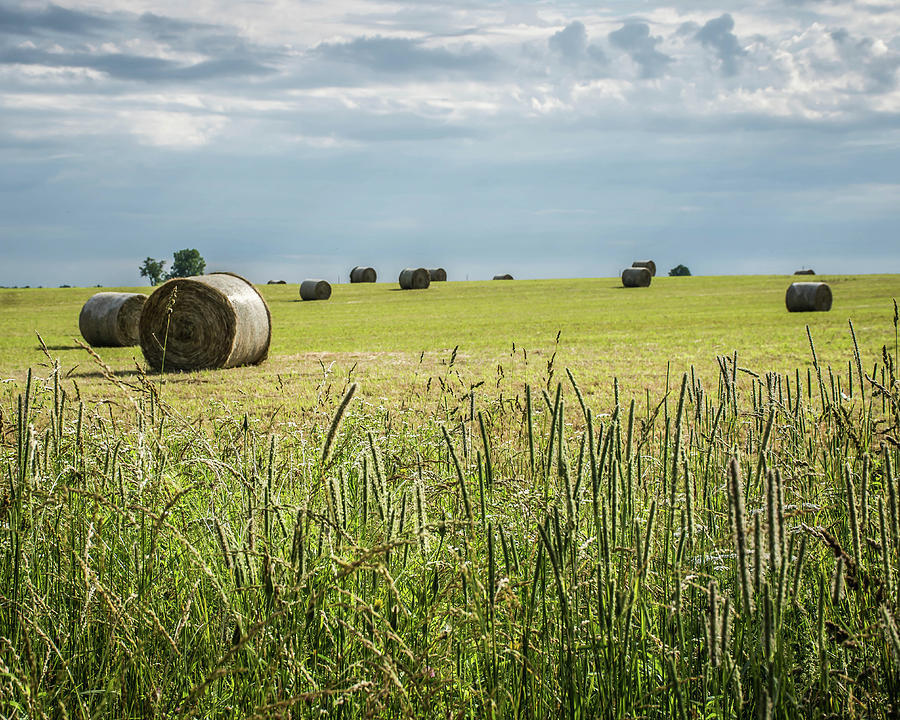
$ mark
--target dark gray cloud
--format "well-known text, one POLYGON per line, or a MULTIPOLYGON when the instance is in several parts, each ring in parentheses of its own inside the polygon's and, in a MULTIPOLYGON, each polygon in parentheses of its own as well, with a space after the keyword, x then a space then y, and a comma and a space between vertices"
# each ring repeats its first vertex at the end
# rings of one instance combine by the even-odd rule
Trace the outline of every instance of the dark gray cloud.
POLYGON ((847 67, 852 71, 860 73, 868 80, 867 91, 879 93, 890 92, 898 86, 898 69, 900 69, 900 53, 895 51, 881 52, 875 52, 875 40, 869 37, 854 39, 846 29, 842 28, 831 33, 831 37, 836 46, 841 57, 847 67))
POLYGON ((78 11, 71 10, 51 4, 45 8, 38 10, 11 8, 0 5, 0 33, 5 34, 26 36, 50 32, 77 35, 91 35, 109 28, 115 24, 110 19, 78 11))
POLYGON ((730 14, 726 13, 719 17, 708 21, 695 33, 695 38, 705 46, 713 50, 720 61, 722 73, 727 76, 735 76, 738 71, 739 58, 747 54, 741 46, 737 37, 732 31, 734 27, 734 20, 730 14))
POLYGON ((272 68, 248 58, 219 58, 186 65, 165 59, 120 53, 50 52, 33 48, 16 47, 0 51, 0 64, 35 65, 60 68, 64 67, 90 69, 102 72, 118 80, 150 82, 184 81, 189 82, 223 78, 265 75, 274 72, 272 68))
POLYGON ((562 30, 552 35, 548 41, 549 48, 562 56, 566 61, 576 62, 584 57, 587 47, 587 33, 584 24, 579 21, 573 21, 562 30))
POLYGON ((639 66, 641 70, 641 76, 645 78, 653 78, 661 76, 665 71, 672 58, 660 52, 655 47, 662 39, 650 35, 648 24, 643 22, 629 22, 617 30, 609 33, 608 37, 610 42, 617 47, 625 51, 639 66))
POLYGON ((390 38, 379 36, 357 37, 346 43, 321 43, 314 48, 313 54, 326 60, 357 65, 382 73, 395 74, 416 74, 422 71, 467 72, 490 71, 500 66, 500 60, 493 52, 485 48, 472 49, 460 52, 455 52, 442 48, 429 48, 418 40, 406 38, 390 38))
POLYGON ((548 46, 552 52, 556 53, 565 63, 575 65, 587 59, 599 63, 606 63, 606 57, 601 47, 593 42, 589 44, 587 32, 583 23, 579 21, 573 21, 562 30, 555 33, 548 39, 548 46))

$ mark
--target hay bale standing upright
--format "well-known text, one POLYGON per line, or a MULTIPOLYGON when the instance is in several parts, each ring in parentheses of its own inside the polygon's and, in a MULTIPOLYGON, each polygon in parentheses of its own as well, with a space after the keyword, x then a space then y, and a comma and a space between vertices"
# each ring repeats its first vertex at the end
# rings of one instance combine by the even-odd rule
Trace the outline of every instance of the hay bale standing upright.
POLYGON ((656 273, 656 266, 654 260, 648 260, 646 261, 634 261, 631 267, 638 268, 646 268, 650 273, 651 277, 655 277, 656 273))
POLYGON ((376 282, 377 276, 375 269, 371 267, 357 266, 350 271, 350 283, 372 283, 376 282))
POLYGON ((785 301, 788 312, 830 311, 832 304, 832 293, 830 288, 825 282, 795 282, 790 285, 786 292, 785 301))
POLYGON ((79 328, 82 336, 89 345, 96 347, 116 347, 137 345, 139 341, 139 321, 147 296, 139 293, 100 292, 94 295, 83 305, 79 317, 79 328))
POLYGON ((445 268, 433 268, 428 270, 429 275, 432 282, 443 282, 447 281, 447 274, 445 268))
POLYGON ((402 289, 427 289, 430 284, 430 278, 429 271, 424 268, 406 268, 399 274, 399 284, 402 289))
POLYGON ((140 322, 140 344, 148 365, 155 370, 193 370, 209 368, 225 368, 259 363, 266 359, 271 338, 271 316, 266 302, 249 281, 232 273, 215 273, 206 275, 172 279, 158 288, 145 303, 140 322))
POLYGON ((302 300, 327 300, 330 298, 332 291, 330 284, 325 280, 321 279, 309 279, 302 282, 300 286, 299 293, 302 300))
POLYGON ((622 283, 624 287, 648 287, 651 283, 651 274, 648 268, 644 267, 631 267, 623 270, 621 277, 622 283))

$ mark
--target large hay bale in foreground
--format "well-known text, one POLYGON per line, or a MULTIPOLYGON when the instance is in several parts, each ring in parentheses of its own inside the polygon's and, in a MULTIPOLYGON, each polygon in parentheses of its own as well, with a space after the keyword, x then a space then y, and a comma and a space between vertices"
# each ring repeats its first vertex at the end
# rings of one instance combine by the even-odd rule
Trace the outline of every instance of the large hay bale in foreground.
POLYGON ((830 288, 825 282, 795 282, 788 287, 785 298, 787 310, 791 312, 826 311, 830 311, 832 304, 832 293, 830 288))
POLYGON ((813 269, 801 269, 803 270, 798 270, 793 273, 795 275, 814 275, 816 274, 813 269))
POLYGON ((430 283, 430 276, 428 270, 424 268, 406 268, 399 274, 399 284, 402 289, 425 289, 429 287, 430 283))
POLYGON ((508 274, 502 274, 493 276, 493 280, 512 280, 514 279, 512 275, 507 273, 508 274))
POLYGON ((433 268, 428 270, 429 275, 432 282, 443 282, 447 281, 447 274, 445 268, 433 268))
POLYGON ((322 279, 309 279, 302 282, 299 289, 300 297, 304 300, 326 300, 330 298, 332 290, 330 284, 326 281, 322 279))
POLYGON ((649 260, 647 261, 634 261, 631 267, 638 268, 646 268, 650 273, 651 277, 655 277, 656 273, 656 266, 654 261, 649 260))
POLYGON ((147 363, 155 370, 193 370, 207 368, 226 368, 262 362, 267 356, 271 335, 271 318, 267 304, 250 282, 240 276, 228 273, 215 273, 206 275, 172 279, 158 288, 145 303, 140 322, 140 344, 147 363))
POLYGON ((356 266, 350 271, 350 283, 372 283, 376 282, 377 274, 374 268, 370 267, 356 266))
POLYGON ((645 267, 631 267, 623 270, 621 278, 624 287, 648 287, 651 283, 651 274, 649 269, 645 267))
POLYGON ((79 316, 79 328, 82 336, 89 345, 96 347, 136 346, 139 341, 139 323, 141 312, 147 298, 144 294, 134 293, 102 292, 94 295, 84 304, 79 316))

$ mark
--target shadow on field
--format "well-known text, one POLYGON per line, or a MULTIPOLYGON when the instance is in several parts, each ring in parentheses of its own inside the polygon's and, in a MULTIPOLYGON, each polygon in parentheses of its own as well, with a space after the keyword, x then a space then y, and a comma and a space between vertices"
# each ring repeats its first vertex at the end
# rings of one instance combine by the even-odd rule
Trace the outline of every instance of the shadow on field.
MULTIPOLYGON (((79 350, 83 349, 79 346, 75 345, 48 345, 47 349, 51 351, 60 351, 79 350)), ((39 345, 34 348, 39 351, 43 348, 39 345)))

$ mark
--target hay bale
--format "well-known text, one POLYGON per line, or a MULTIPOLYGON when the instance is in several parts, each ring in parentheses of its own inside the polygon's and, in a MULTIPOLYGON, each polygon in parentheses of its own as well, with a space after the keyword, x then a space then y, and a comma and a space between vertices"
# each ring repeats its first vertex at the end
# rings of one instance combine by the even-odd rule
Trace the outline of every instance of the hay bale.
POLYGON ((651 283, 651 274, 649 269, 645 267, 633 267, 623 270, 621 278, 624 287, 648 287, 651 283))
POLYGON ((495 275, 492 280, 512 280, 514 279, 512 275, 507 273, 508 274, 495 275))
POLYGON ((94 295, 84 304, 79 316, 79 327, 81 334, 87 343, 95 347, 112 347, 137 345, 139 341, 139 322, 142 309, 147 299, 147 295, 135 293, 102 292, 94 295))
POLYGON ((150 367, 157 370, 193 370, 207 368, 226 368, 262 362, 267 356, 271 335, 271 317, 266 302, 249 281, 230 272, 172 279, 158 288, 145 303, 140 322, 140 343, 145 358, 150 367))
POLYGON ((355 266, 350 273, 350 282, 353 283, 364 283, 362 282, 372 283, 376 282, 377 274, 373 267, 355 266))
POLYGON ((434 268, 428 270, 429 275, 432 282, 445 282, 447 279, 447 274, 445 268, 434 268))
POLYGON ((621 276, 623 287, 648 287, 651 283, 652 275, 648 267, 636 267, 632 266, 623 270, 621 276))
POLYGON ((423 268, 407 268, 402 270, 399 276, 399 284, 402 289, 425 289, 429 287, 430 283, 430 278, 429 271, 423 268))
POLYGON ((320 279, 305 280, 301 283, 299 292, 300 296, 303 300, 326 300, 330 298, 332 290, 330 285, 327 281, 320 279))
POLYGON ((791 312, 826 311, 830 311, 832 304, 832 293, 830 288, 825 282, 795 282, 788 287, 785 298, 787 310, 791 312))
POLYGON ((631 267, 638 268, 646 268, 650 273, 651 277, 655 277, 656 273, 656 266, 654 261, 649 260, 647 261, 634 261, 631 267))
POLYGON ((814 275, 816 274, 813 269, 804 269, 802 270, 798 270, 793 273, 795 275, 814 275))

